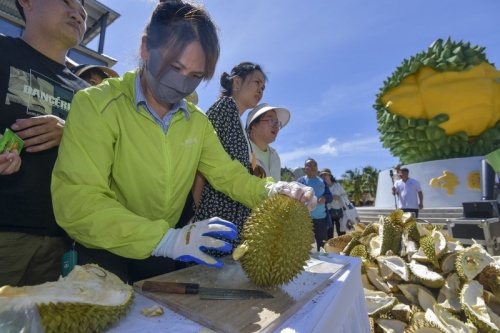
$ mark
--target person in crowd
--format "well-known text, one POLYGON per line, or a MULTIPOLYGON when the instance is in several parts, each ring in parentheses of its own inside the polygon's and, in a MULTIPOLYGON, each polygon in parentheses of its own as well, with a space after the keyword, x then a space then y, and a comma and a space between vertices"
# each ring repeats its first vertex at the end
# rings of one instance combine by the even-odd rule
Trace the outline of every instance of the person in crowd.
POLYGON ((305 185, 313 188, 317 199, 317 205, 315 209, 310 211, 313 222, 315 239, 318 252, 328 239, 327 237, 328 233, 327 232, 330 223, 329 220, 329 213, 326 205, 332 201, 332 195, 328 186, 325 181, 318 176, 318 166, 316 161, 310 157, 304 163, 305 176, 300 177, 297 181, 305 185))
MULTIPOLYGON (((240 162, 247 170, 249 174, 260 175, 259 168, 252 169, 249 142, 241 117, 245 111, 256 106, 262 99, 267 79, 260 65, 249 62, 242 62, 234 67, 230 73, 224 72, 220 78, 221 94, 218 100, 207 111, 208 118, 213 126, 224 149, 228 153, 232 160, 240 162)), ((242 232, 244 223, 252 210, 249 206, 235 200, 210 185, 199 174, 193 187, 193 195, 196 208, 195 220, 203 220, 213 216, 217 216, 235 223, 238 228, 238 235, 242 232)), ((221 257, 228 254, 216 251, 209 251, 213 256, 221 257)), ((231 242, 234 248, 239 244, 239 237, 231 242)))
POLYGON ((409 168, 401 168, 401 179, 396 181, 392 189, 392 194, 397 196, 398 202, 399 203, 398 207, 405 212, 412 212, 417 219, 418 217, 419 209, 423 209, 423 193, 419 182, 415 179, 409 177, 409 168))
POLYGON ((114 273, 129 283, 175 270, 175 260, 222 267, 223 262, 203 252, 204 248, 231 251, 231 247, 226 241, 237 237, 235 224, 215 216, 187 225, 179 220, 186 199, 198 171, 218 190, 250 207, 254 207, 271 195, 282 193, 297 199, 312 208, 316 202, 313 190, 298 183, 274 182, 252 176, 239 161, 233 161, 224 150, 210 121, 198 107, 184 99, 195 90, 202 80, 209 80, 213 75, 220 52, 217 30, 208 13, 201 7, 178 0, 167 0, 157 4, 145 29, 140 48, 141 64, 135 71, 125 73, 121 78, 106 79, 98 88, 92 87, 76 94, 54 168, 51 187, 56 220, 74 240, 79 264, 96 263, 114 273))
POLYGON ((290 119, 290 112, 284 108, 273 107, 266 103, 262 103, 253 109, 247 116, 246 127, 250 140, 252 169, 261 168, 260 178, 268 177, 272 177, 275 181, 279 181, 281 177, 281 162, 278 153, 269 144, 275 141, 280 130, 287 124, 290 119))
POLYGON ((0 35, 0 96, 2 102, 0 116, 0 134, 9 128, 24 140, 24 148, 19 155, 14 152, 0 154, 0 191, 0 286, 7 285, 17 286, 38 284, 58 279, 61 273, 62 254, 69 249, 69 241, 63 229, 58 226, 54 218, 50 192, 51 173, 56 159, 59 145, 73 96, 76 91, 88 87, 87 83, 74 75, 65 66, 67 51, 80 43, 86 30, 87 14, 81 2, 74 0, 63 1, 45 0, 16 0, 15 4, 25 22, 25 29, 20 39, 0 35))
POLYGON ((111 78, 115 78, 119 77, 118 73, 112 69, 108 67, 104 66, 83 64, 72 67, 71 70, 74 74, 87 82, 92 86, 100 84, 104 79, 111 78))
POLYGON ((332 222, 332 226, 328 228, 327 233, 327 239, 330 239, 334 237, 334 227, 338 236, 344 235, 346 233, 344 225, 344 231, 341 231, 341 222, 343 215, 345 203, 350 201, 347 194, 341 185, 332 174, 330 169, 324 167, 319 174, 321 178, 325 181, 329 188, 332 195, 332 201, 326 205, 330 215, 332 222))

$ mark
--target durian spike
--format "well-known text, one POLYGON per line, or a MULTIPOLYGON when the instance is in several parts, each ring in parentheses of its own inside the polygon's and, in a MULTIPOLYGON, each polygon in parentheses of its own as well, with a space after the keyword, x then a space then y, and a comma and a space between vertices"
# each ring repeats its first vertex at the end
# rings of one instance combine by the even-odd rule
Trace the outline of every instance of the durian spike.
POLYGON ((246 252, 247 252, 249 248, 246 240, 245 242, 241 244, 234 250, 232 255, 233 259, 237 261, 238 260, 243 257, 246 252))

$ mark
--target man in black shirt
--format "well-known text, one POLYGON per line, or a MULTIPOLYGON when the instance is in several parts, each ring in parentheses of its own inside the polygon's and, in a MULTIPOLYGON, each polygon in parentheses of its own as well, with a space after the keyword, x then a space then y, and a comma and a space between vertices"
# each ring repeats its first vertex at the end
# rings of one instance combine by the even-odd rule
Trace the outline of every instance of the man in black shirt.
POLYGON ((2 155, 0 158, 0 285, 33 285, 57 279, 61 273, 61 256, 68 248, 68 239, 64 231, 57 225, 53 214, 50 190, 51 172, 57 156, 57 152, 73 96, 79 90, 89 86, 86 82, 77 77, 65 67, 66 52, 81 42, 86 30, 86 12, 81 2, 74 0, 17 0, 16 5, 26 22, 25 31, 20 39, 0 35, 0 108, 0 134, 7 129, 14 131, 26 143, 19 157, 10 157, 13 163, 20 163, 20 168, 8 167, 2 170, 2 155))

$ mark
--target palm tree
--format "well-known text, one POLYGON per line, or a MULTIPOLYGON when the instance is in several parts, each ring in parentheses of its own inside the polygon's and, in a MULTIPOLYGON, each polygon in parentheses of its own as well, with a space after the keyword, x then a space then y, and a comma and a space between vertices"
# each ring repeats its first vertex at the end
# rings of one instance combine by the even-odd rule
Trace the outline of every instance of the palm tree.
POLYGON ((366 192, 373 196, 375 195, 377 188, 379 170, 371 166, 367 166, 360 170, 357 168, 353 170, 347 170, 342 176, 341 184, 354 202, 354 203, 358 207, 363 197, 363 194, 366 192))
POLYGON ((372 166, 367 166, 363 168, 364 188, 370 195, 375 196, 377 188, 378 180, 378 176, 380 172, 381 171, 372 166))
POLYGON ((363 193, 363 179, 361 171, 357 167, 353 170, 349 169, 341 176, 341 184, 350 197, 354 202, 355 205, 358 206, 363 193))

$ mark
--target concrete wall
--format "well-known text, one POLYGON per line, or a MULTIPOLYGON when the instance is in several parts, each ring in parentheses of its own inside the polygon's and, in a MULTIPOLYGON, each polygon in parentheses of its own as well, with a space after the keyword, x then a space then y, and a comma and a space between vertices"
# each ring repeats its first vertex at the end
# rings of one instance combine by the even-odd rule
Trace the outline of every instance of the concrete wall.
MULTIPOLYGON (((476 182, 479 187, 481 183, 477 178, 473 183, 469 179, 474 172, 481 173, 481 161, 485 156, 470 157, 433 161, 406 165, 402 166, 409 169, 409 176, 419 181, 424 195, 424 208, 443 207, 462 207, 462 202, 477 201, 481 201, 481 192, 480 188, 471 188, 476 182), (444 171, 448 172, 457 177, 458 185, 450 188, 450 193, 445 187, 450 184, 451 177, 444 179, 444 171), (431 182, 438 185, 438 187, 431 186, 431 182)), ((391 192, 392 184, 392 180, 390 176, 390 168, 379 172, 375 208, 395 208, 394 197, 391 192)))

